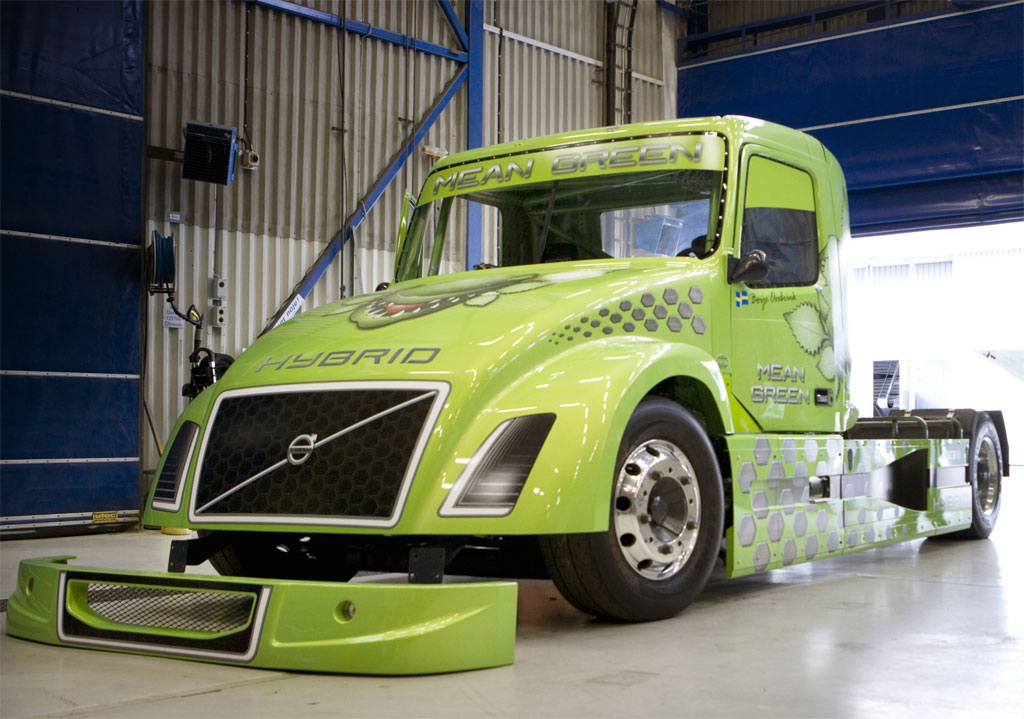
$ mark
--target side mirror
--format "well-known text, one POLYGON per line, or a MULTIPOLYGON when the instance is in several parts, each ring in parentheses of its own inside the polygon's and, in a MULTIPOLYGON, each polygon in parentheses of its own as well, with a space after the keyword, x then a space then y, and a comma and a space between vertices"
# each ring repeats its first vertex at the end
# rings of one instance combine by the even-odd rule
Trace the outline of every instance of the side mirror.
POLYGON ((757 249, 748 253, 738 260, 730 259, 729 282, 734 283, 744 282, 750 284, 764 281, 767 276, 769 269, 767 262, 767 255, 763 250, 757 249))

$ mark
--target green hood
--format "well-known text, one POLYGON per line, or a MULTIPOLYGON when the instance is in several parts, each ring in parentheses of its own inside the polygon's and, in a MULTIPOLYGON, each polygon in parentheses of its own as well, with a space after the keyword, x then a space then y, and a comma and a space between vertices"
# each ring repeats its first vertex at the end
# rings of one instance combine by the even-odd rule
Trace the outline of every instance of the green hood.
POLYGON ((698 269, 695 259, 590 261, 489 269, 404 282, 377 293, 347 299, 309 311, 260 338, 241 356, 218 387, 222 389, 285 382, 391 378, 454 379, 453 372, 485 372, 489 377, 510 363, 534 365, 587 342, 631 336, 644 339, 681 338, 681 332, 699 340, 707 331, 707 314, 699 281, 706 278, 707 267, 698 269))

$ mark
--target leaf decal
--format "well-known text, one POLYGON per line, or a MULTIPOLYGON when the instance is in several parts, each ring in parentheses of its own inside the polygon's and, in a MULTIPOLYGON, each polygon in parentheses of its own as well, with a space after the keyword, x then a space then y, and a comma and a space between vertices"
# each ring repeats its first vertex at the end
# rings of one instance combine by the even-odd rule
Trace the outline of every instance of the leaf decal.
POLYGON ((831 302, 828 289, 827 288, 820 293, 819 304, 821 308, 821 316, 822 322, 828 326, 831 326, 831 302))
POLYGON ((831 344, 826 344, 821 353, 819 360, 817 364, 817 368, 826 379, 831 382, 835 380, 836 376, 836 371, 834 350, 831 344))
POLYGON ((831 326, 832 298, 831 290, 828 283, 824 282, 818 294, 818 300, 823 323, 831 326))
POLYGON ((823 252, 819 264, 818 297, 818 301, 823 324, 828 330, 831 326, 832 296, 830 285, 830 276, 829 261, 827 252, 823 252))
POLYGON ((828 339, 828 335, 824 327, 817 307, 809 303, 802 303, 791 311, 783 314, 797 342, 806 353, 812 355, 817 355, 828 339))

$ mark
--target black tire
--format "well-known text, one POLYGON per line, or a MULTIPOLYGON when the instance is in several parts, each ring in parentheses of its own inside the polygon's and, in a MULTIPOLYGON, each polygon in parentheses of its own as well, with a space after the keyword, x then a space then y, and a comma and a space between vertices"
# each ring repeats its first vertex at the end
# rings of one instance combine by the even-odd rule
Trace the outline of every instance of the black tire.
POLYGON ((969 449, 968 474, 972 489, 972 524, 970 528, 954 533, 950 537, 962 539, 985 539, 992 533, 998 517, 1002 497, 1001 486, 1002 478, 1003 456, 998 432, 994 423, 987 413, 978 413, 974 423, 974 430, 969 449))
POLYGON ((332 537, 320 535, 298 535, 263 532, 225 532, 224 537, 224 547, 210 557, 211 564, 221 575, 282 579, 330 581, 348 581, 357 571, 346 565, 344 548, 332 537))
POLYGON ((710 442, 695 417, 675 403, 659 397, 643 400, 629 420, 620 445, 613 481, 608 531, 582 534, 550 535, 539 537, 548 574, 566 599, 581 611, 606 619, 626 621, 650 621, 678 615, 702 590, 717 561, 723 531, 723 487, 720 471, 710 442))

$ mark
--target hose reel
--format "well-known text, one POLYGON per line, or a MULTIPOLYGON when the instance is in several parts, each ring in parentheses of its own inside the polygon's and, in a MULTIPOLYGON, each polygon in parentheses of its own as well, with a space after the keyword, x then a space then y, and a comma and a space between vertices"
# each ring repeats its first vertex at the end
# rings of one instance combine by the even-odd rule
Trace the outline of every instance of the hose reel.
POLYGON ((151 294, 162 293, 173 294, 175 278, 175 263, 173 235, 163 236, 154 229, 152 242, 147 249, 147 271, 148 289, 151 294))
POLYGON ((190 399, 195 398, 200 392, 220 378, 234 360, 230 355, 215 352, 203 345, 204 316, 193 303, 184 313, 175 304, 175 263, 173 235, 163 236, 154 229, 152 242, 147 249, 147 271, 148 289, 151 295, 159 293, 167 294, 166 299, 175 315, 194 327, 193 351, 189 356, 190 369, 189 380, 182 388, 182 395, 190 399))

